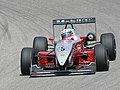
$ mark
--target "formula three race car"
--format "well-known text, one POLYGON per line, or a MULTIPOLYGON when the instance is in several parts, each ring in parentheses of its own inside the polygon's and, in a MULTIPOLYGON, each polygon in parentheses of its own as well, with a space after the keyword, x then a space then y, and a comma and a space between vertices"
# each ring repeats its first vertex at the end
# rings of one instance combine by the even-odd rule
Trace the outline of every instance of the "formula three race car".
MULTIPOLYGON (((66 75, 75 74, 84 74, 89 73, 93 74, 97 72, 95 71, 108 71, 109 69, 109 61, 112 61, 116 59, 116 45, 115 38, 113 33, 105 33, 101 34, 100 39, 100 41, 97 41, 96 30, 96 28, 95 27, 95 32, 91 32, 87 33, 87 35, 76 36, 75 34, 73 25, 76 24, 94 24, 95 26, 96 27, 96 21, 94 17, 90 17, 92 18, 85 18, 65 19, 57 19, 53 20, 53 37, 52 37, 48 39, 53 42, 50 44, 48 44, 47 38, 42 36, 36 37, 34 38, 33 43, 33 48, 29 47, 26 47, 22 49, 21 54, 21 71, 22 75, 39 76, 48 75, 50 74, 55 75, 59 75, 64 74, 62 75, 68 74, 66 75), (64 29, 61 33, 60 37, 57 38, 55 32, 54 27, 57 26, 63 26, 65 25, 64 29), (71 35, 71 36, 68 35, 72 34, 71 35)), ((61 31, 56 31, 59 32, 61 31)))

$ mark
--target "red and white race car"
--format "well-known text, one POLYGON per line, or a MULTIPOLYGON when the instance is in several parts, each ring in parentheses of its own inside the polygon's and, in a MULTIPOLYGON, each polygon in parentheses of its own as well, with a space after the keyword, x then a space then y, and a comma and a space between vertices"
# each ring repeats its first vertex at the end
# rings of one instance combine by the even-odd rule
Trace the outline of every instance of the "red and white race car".
MULTIPOLYGON (((90 17, 92 18, 85 18, 65 19, 59 19, 53 20, 53 37, 48 39, 53 42, 51 43, 53 44, 48 44, 48 41, 46 37, 35 37, 33 43, 33 47, 31 48, 23 48, 21 52, 21 71, 22 75, 26 75, 35 76, 40 75, 40 76, 52 74, 54 75, 69 74, 82 74, 80 73, 86 74, 91 73, 93 74, 97 72, 95 71, 108 71, 109 69, 109 61, 115 60, 116 58, 116 45, 115 38, 113 34, 114 33, 105 33, 101 34, 100 39, 100 41, 97 41, 96 32, 96 21, 94 17, 90 17), (86 34, 88 35, 76 36, 75 34, 73 25, 75 24, 77 25, 90 24, 94 24, 95 28, 95 32, 90 32, 86 34), (65 25, 64 29, 61 33, 61 35, 60 37, 56 37, 55 30, 55 26, 63 26, 65 25), (72 34, 71 35, 71 36, 68 35, 72 34)), ((61 31, 56 31, 59 32, 61 31)))

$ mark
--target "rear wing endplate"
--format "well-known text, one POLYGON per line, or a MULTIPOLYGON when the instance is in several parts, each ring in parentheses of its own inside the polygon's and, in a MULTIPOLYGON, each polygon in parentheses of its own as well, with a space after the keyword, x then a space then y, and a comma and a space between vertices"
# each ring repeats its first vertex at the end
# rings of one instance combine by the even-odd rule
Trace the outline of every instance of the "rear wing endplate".
POLYGON ((88 18, 82 18, 68 19, 57 19, 53 20, 53 25, 65 25, 66 23, 77 24, 81 24, 92 23, 96 23, 96 21, 95 17, 92 17, 88 18))

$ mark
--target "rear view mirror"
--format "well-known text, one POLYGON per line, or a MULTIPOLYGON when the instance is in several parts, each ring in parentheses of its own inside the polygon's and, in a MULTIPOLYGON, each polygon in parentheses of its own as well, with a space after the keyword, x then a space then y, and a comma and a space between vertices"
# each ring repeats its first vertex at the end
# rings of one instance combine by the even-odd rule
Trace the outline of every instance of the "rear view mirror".
POLYGON ((52 41, 54 40, 54 37, 50 37, 49 40, 52 41))
POLYGON ((80 36, 80 39, 86 39, 86 36, 80 36))

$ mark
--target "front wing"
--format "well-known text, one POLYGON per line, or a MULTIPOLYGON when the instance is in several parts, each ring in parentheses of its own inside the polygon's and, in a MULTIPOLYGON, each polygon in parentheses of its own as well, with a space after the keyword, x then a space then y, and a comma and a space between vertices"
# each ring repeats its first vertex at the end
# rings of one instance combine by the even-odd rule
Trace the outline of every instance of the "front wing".
POLYGON ((31 78, 33 76, 49 76, 62 75, 69 75, 82 74, 95 74, 96 72, 96 66, 95 62, 91 62, 89 66, 84 66, 84 68, 78 68, 81 67, 80 65, 76 66, 78 69, 74 69, 64 70, 44 70, 36 65, 31 65, 30 70, 30 74, 31 78))

